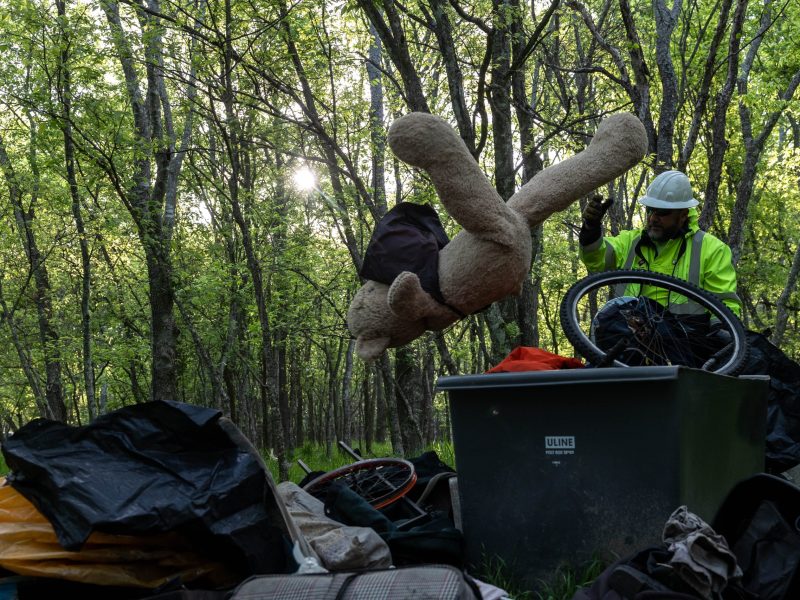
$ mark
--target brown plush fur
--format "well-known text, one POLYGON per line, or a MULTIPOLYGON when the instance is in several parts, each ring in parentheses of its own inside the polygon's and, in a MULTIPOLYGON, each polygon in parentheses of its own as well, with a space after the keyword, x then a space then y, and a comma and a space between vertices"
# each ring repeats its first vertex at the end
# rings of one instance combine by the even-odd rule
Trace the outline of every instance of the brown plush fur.
MULTIPOLYGON (((480 169, 457 133, 444 120, 426 113, 412 113, 395 121, 389 130, 389 145, 399 159, 428 173, 445 208, 463 228, 439 253, 439 276, 441 292, 447 303, 464 314, 469 314, 510 295, 518 295, 530 267, 532 252, 530 230, 555 212, 566 209, 572 202, 619 176, 637 163, 647 153, 646 133, 640 121, 631 114, 613 115, 602 122, 589 146, 582 152, 540 172, 504 203, 480 169)), ((422 289, 415 273, 403 272, 389 285, 367 280, 352 302, 347 315, 349 329, 357 340, 356 351, 363 360, 376 359, 386 348, 401 346, 417 338, 426 330, 441 330, 460 318, 453 310, 439 303, 422 289)))

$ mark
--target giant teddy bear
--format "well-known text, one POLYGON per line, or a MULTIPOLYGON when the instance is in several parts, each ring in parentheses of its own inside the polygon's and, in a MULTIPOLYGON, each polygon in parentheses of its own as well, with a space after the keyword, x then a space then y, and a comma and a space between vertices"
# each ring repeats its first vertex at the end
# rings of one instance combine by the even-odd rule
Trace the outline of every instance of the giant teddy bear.
POLYGON ((368 280, 354 297, 347 315, 348 327, 356 339, 356 351, 363 360, 376 359, 386 348, 402 346, 417 338, 426 330, 441 330, 461 318, 508 296, 520 294, 522 284, 529 271, 532 257, 531 230, 554 212, 564 210, 574 201, 619 176, 640 161, 647 149, 646 133, 640 121, 633 114, 616 114, 602 121, 588 147, 576 155, 542 170, 505 203, 482 172, 462 140, 450 125, 442 119, 428 113, 411 113, 395 121, 389 131, 388 143, 398 158, 427 172, 445 209, 463 228, 439 253, 439 283, 446 305, 438 302, 422 288, 418 276, 405 270, 390 285, 368 280))

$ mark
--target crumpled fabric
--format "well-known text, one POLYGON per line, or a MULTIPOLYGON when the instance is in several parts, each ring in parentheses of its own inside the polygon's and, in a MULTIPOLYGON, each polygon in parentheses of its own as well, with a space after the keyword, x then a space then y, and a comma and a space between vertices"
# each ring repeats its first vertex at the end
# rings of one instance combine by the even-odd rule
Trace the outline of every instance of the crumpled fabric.
POLYGON ((76 427, 48 419, 34 419, 3 442, 2 453, 11 472, 7 480, 49 520, 63 549, 79 551, 93 532, 139 536, 175 532, 189 540, 193 547, 244 575, 288 572, 293 566, 287 555, 284 523, 271 514, 266 498, 271 498, 270 476, 258 458, 230 437, 220 411, 178 402, 157 401, 127 406, 101 416, 86 426, 76 427))
POLYGON ((681 506, 673 512, 666 522, 662 535, 662 539, 671 555, 670 559, 661 565, 669 568, 685 583, 703 598, 711 599, 725 588, 729 581, 741 578, 742 572, 724 537, 718 534, 701 518, 688 510, 686 506, 681 506))
POLYGON ((513 349, 510 354, 494 367, 490 369, 485 373, 518 372, 552 370, 583 368, 584 364, 580 359, 561 356, 542 349, 533 347, 520 346, 513 349))
POLYGON ((283 482, 276 486, 281 499, 295 522, 319 558, 324 567, 332 571, 387 568, 392 562, 390 550, 385 541, 372 528, 346 525, 325 516, 325 504, 291 482, 283 482))

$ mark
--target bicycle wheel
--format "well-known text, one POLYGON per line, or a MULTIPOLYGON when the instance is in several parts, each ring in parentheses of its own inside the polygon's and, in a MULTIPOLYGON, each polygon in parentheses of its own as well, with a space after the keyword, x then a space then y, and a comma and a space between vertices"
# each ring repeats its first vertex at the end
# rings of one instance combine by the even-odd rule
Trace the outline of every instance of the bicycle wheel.
POLYGON ((563 298, 560 309, 561 324, 566 336, 578 352, 594 366, 685 365, 720 374, 735 375, 743 369, 747 353, 747 340, 743 325, 733 312, 711 293, 680 279, 652 272, 633 270, 617 270, 590 275, 574 284, 563 298), (598 336, 596 331, 602 312, 594 311, 597 305, 614 296, 612 289, 630 284, 658 288, 668 295, 673 293, 687 298, 701 307, 706 312, 691 317, 675 316, 655 301, 642 296, 618 299, 608 303, 620 313, 615 316, 621 323, 616 336, 598 336), (713 319, 719 323, 711 332, 709 324, 713 319))
POLYGON ((395 458, 379 458, 359 461, 328 472, 316 478, 304 486, 304 490, 321 500, 324 500, 328 489, 334 481, 341 482, 364 498, 376 509, 384 508, 403 497, 415 484, 417 477, 414 467, 409 461, 395 458))

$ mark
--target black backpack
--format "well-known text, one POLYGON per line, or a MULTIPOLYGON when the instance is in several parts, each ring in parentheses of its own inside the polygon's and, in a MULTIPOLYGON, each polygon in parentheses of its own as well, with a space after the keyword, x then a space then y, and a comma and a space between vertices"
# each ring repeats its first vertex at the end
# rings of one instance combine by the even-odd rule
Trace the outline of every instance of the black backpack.
POLYGON ((389 285, 403 271, 413 272, 419 277, 422 288, 440 302, 445 303, 439 287, 438 264, 438 253, 449 241, 436 212, 431 206, 402 202, 387 212, 377 225, 368 245, 359 274, 364 278, 389 285))

